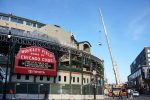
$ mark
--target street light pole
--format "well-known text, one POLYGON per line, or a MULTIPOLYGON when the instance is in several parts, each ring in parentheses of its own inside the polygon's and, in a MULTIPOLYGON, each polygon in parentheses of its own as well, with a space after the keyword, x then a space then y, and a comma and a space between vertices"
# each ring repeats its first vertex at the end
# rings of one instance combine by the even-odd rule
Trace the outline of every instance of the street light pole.
POLYGON ((96 72, 97 71, 93 70, 94 79, 93 80, 93 88, 94 100, 96 100, 96 72))
POLYGON ((94 100, 96 100, 96 84, 94 82, 94 100))
POLYGON ((9 56, 10 52, 9 54, 10 50, 10 40, 11 36, 11 32, 10 30, 8 36, 7 34, 8 42, 8 55, 7 59, 8 57, 7 62, 6 71, 5 78, 5 82, 3 86, 3 98, 1 99, 6 100, 6 94, 7 86, 7 82, 8 70, 9 62, 9 58, 10 54, 9 56))

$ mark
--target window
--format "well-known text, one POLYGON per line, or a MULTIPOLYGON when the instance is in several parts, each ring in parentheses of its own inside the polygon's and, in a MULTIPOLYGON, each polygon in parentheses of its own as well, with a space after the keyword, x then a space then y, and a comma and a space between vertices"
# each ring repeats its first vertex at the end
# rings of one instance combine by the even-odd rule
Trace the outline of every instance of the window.
POLYGON ((25 78, 27 80, 29 80, 29 75, 26 75, 25 78))
POLYGON ((23 34, 25 30, 17 29, 15 28, 11 28, 12 33, 14 33, 16 35, 22 35, 23 34))
POLYGON ((30 34, 32 32, 28 31, 27 30, 27 34, 30 34))
POLYGON ((22 19, 18 19, 18 23, 23 24, 23 20, 22 19))
POLYGON ((136 64, 136 60, 132 63, 135 64, 136 64))
POLYGON ((17 18, 11 18, 11 21, 14 22, 18 22, 17 18))
POLYGON ((150 54, 148 54, 148 57, 150 57, 150 54))
POLYGON ((59 76, 58 79, 58 81, 61 81, 61 76, 59 76))
POLYGON ((1 26, 0 25, 0 29, 5 30, 9 30, 9 27, 1 26))
POLYGON ((2 20, 4 20, 9 21, 9 17, 5 16, 2 16, 2 20))
POLYGON ((86 83, 85 77, 84 79, 83 77, 83 82, 86 83))
POLYGON ((40 76, 40 80, 43 80, 43 76, 40 76))
POLYGON ((75 82, 75 77, 73 77, 73 82, 75 82))
POLYGON ((33 27, 36 27, 36 23, 33 23, 33 27))
POLYGON ((147 49, 148 54, 150 51, 150 49, 147 49))
POLYGON ((0 19, 2 19, 2 16, 0 16, 0 19))
POLYGON ((77 77, 77 81, 79 84, 79 77, 77 77))
POLYGON ((64 76, 64 82, 66 82, 66 76, 64 76))
POLYGON ((21 79, 21 75, 19 74, 17 74, 17 79, 21 79))
POLYGON ((26 20, 26 25, 31 26, 32 26, 32 23, 27 21, 26 20))
POLYGON ((149 64, 150 66, 150 63, 149 64))
POLYGON ((50 76, 48 76, 47 79, 47 81, 50 81, 50 76))
POLYGON ((87 77, 87 83, 89 83, 89 79, 87 77))
POLYGON ((39 24, 37 24, 37 28, 41 28, 42 26, 39 24))
POLYGON ((138 68, 142 66, 140 65, 139 63, 138 68))

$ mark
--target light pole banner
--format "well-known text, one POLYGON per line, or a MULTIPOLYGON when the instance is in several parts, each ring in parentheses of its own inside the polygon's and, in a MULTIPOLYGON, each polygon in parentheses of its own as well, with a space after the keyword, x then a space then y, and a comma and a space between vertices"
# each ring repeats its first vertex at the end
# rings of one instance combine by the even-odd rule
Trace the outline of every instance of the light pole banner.
POLYGON ((55 76, 56 74, 56 62, 55 57, 53 53, 43 48, 35 46, 30 46, 32 47, 22 48, 21 48, 15 58, 14 74, 15 73, 26 74, 43 75, 50 76, 55 76))

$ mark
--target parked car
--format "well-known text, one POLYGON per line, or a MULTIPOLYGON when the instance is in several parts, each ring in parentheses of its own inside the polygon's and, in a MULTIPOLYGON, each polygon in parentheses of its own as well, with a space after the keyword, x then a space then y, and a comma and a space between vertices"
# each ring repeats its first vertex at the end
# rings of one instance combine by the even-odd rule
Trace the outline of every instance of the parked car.
POLYGON ((133 91, 133 96, 139 96, 139 92, 137 91, 133 91))

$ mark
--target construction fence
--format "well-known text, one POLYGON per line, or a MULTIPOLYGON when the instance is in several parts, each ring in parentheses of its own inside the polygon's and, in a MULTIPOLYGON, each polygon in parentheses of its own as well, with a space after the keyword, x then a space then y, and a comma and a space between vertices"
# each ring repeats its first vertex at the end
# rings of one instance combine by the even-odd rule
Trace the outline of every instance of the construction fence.
MULTIPOLYGON (((9 95, 10 89, 13 90, 14 95, 15 94, 46 94, 44 93, 51 94, 61 94, 78 95, 103 95, 103 86, 97 85, 96 84, 94 85, 90 84, 86 85, 82 85, 66 84, 60 84, 52 83, 48 84, 42 83, 41 84, 37 83, 9 83, 5 86, 7 86, 6 91, 7 95, 8 93, 9 95)), ((3 88, 4 90, 3 85, 5 84, 1 83, 0 84, 0 94, 3 94, 3 88)))

